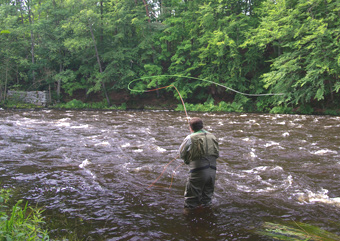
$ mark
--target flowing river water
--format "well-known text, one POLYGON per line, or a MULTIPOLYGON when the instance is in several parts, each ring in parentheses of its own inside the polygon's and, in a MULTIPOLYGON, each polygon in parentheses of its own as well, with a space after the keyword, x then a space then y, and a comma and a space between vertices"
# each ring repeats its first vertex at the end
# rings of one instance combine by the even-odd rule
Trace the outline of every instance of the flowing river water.
POLYGON ((178 147, 189 131, 184 113, 168 111, 120 111, 0 110, 0 164, 1 186, 15 188, 15 196, 45 209, 44 213, 51 227, 50 236, 57 238, 70 232, 85 240, 271 240, 254 232, 265 222, 282 223, 295 221, 311 224, 340 235, 340 117, 323 116, 221 113, 188 113, 192 116, 200 116, 205 124, 205 128, 215 134, 220 144, 220 157, 218 161, 216 187, 212 208, 187 215, 183 214, 183 192, 189 168, 184 165, 176 169, 182 161, 178 159, 169 164, 156 184, 169 188, 148 187, 160 174, 168 163, 178 155, 178 147))

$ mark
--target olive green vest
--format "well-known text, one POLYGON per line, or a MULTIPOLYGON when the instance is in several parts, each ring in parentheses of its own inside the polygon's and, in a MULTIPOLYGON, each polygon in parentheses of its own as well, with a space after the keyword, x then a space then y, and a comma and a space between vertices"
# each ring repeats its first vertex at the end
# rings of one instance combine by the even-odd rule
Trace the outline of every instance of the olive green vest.
POLYGON ((201 130, 190 135, 190 136, 192 143, 191 147, 188 153, 187 158, 188 162, 192 162, 196 160, 199 160, 206 156, 213 156, 216 158, 220 157, 219 156, 219 148, 218 143, 216 137, 212 134, 204 130, 201 130))

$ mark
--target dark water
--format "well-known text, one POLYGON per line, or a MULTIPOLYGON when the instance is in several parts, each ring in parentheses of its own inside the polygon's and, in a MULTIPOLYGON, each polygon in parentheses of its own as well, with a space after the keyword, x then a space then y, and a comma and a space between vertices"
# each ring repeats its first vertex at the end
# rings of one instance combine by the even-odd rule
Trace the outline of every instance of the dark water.
POLYGON ((28 200, 31 205, 43 206, 48 223, 52 224, 51 237, 71 232, 85 240, 271 240, 253 233, 265 222, 282 223, 292 221, 309 223, 340 235, 340 151, 340 117, 255 114, 200 114, 205 123, 206 128, 219 138, 221 155, 218 162, 216 189, 212 209, 188 215, 183 215, 183 194, 188 170, 185 165, 173 172, 182 161, 176 160, 169 165, 157 183, 168 187, 174 174, 172 188, 148 187, 160 174, 166 164, 176 157, 179 145, 189 132, 184 113, 175 112, 73 111, 44 110, 40 111, 18 111, 0 110, 0 173, 2 186, 15 188, 17 197, 28 200))

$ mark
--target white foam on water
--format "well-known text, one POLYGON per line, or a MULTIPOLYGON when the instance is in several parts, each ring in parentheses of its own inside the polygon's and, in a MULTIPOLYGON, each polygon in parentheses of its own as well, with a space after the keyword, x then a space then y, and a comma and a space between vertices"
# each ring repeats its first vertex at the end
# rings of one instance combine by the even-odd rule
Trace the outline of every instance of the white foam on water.
POLYGON ((103 142, 95 144, 95 146, 110 146, 110 143, 106 141, 104 142, 103 142))
POLYGON ((261 174, 261 173, 269 171, 270 172, 282 172, 285 170, 280 166, 259 166, 252 169, 248 170, 243 170, 243 172, 255 174, 261 174))
POLYGON ((276 166, 271 169, 273 171, 283 171, 283 168, 280 166, 276 166))
POLYGON ((130 147, 132 145, 130 143, 126 143, 120 146, 123 148, 130 147))
POLYGON ((153 169, 153 165, 147 164, 149 165, 142 166, 135 168, 127 168, 130 172, 134 172, 137 173, 145 171, 152 171, 153 169))
POLYGON ((86 129, 90 126, 86 124, 85 125, 73 126, 71 126, 71 129, 86 129))
POLYGON ((321 149, 323 150, 314 151, 316 152, 311 152, 311 154, 318 155, 333 154, 337 154, 337 151, 335 151, 327 149, 321 149))
POLYGON ((255 151, 251 151, 249 154, 251 158, 256 158, 258 156, 253 152, 255 151))
POLYGON ((228 124, 238 124, 240 122, 233 121, 229 121, 228 124))
POLYGON ((335 128, 336 128, 340 127, 340 124, 337 125, 325 126, 324 125, 324 129, 335 128))
POLYGON ((139 131, 143 133, 150 134, 148 135, 152 134, 152 130, 151 132, 150 128, 145 127, 147 128, 142 127, 144 128, 139 128, 139 131))
POLYGON ((158 146, 156 146, 156 151, 162 153, 167 151, 167 150, 158 146))
POLYGON ((69 121, 70 121, 70 118, 62 118, 64 119, 60 119, 57 121, 55 126, 60 127, 70 127, 70 125, 71 125, 69 121))
POLYGON ((284 137, 288 137, 290 134, 287 132, 286 132, 281 135, 284 137))
POLYGON ((253 188, 247 187, 249 186, 241 185, 236 185, 237 190, 244 192, 253 192, 253 188))
POLYGON ((243 172, 257 174, 260 172, 262 172, 266 170, 267 170, 268 166, 259 166, 252 169, 248 170, 243 170, 243 172))
POLYGON ((72 120, 69 118, 61 118, 63 119, 59 119, 58 122, 66 122, 72 120))
POLYGON ((90 175, 93 179, 96 179, 97 178, 95 174, 93 174, 90 170, 86 169, 84 169, 86 173, 90 175))
POLYGON ((135 149, 137 150, 133 150, 133 152, 139 153, 143 152, 143 149, 135 149))
POLYGON ((284 188, 287 189, 292 186, 293 180, 293 179, 292 175, 289 175, 285 181, 285 184, 288 185, 284 188))
POLYGON ((58 127, 70 127, 70 123, 60 123, 55 125, 58 127))
POLYGON ((248 153, 243 154, 244 157, 247 158, 251 159, 252 161, 256 159, 255 158, 258 156, 255 154, 255 149, 252 148, 250 152, 248 153))
POLYGON ((274 146, 279 146, 279 143, 277 142, 271 141, 267 143, 263 146, 267 147, 274 146))
POLYGON ((309 190, 306 191, 306 193, 299 193, 297 194, 298 198, 298 201, 302 203, 308 204, 321 203, 333 205, 340 206, 340 197, 330 198, 328 195, 328 190, 326 189, 321 189, 320 191, 315 193, 309 190))
POLYGON ((86 159, 78 166, 81 168, 83 168, 91 164, 91 162, 87 159, 86 159))

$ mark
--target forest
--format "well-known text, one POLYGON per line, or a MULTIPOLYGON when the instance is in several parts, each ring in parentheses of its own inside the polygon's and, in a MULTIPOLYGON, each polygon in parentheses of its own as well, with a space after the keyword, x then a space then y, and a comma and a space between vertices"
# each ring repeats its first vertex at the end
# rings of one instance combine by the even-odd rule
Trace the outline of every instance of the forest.
POLYGON ((336 0, 131 0, 1 0, 0 7, 0 102, 6 102, 8 90, 48 90, 52 103, 63 103, 74 100, 86 103, 97 102, 104 106, 124 105, 128 107, 140 107, 141 103, 150 101, 168 104, 178 104, 177 109, 181 109, 178 93, 171 87, 145 94, 139 91, 175 85, 190 110, 269 112, 274 113, 310 113, 340 114, 340 1, 336 0), (137 91, 131 91, 127 86, 132 82, 131 88, 137 91))

